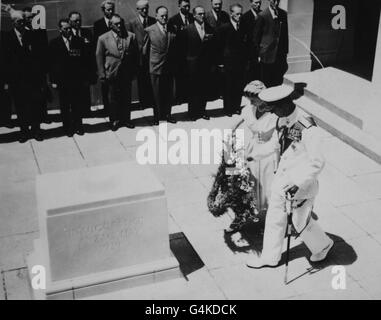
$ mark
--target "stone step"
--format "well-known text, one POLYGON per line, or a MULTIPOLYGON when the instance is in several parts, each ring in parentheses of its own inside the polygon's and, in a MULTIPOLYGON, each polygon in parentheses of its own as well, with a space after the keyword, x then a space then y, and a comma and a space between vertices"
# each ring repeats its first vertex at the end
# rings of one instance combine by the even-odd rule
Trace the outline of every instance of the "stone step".
POLYGON ((296 105, 309 114, 313 116, 319 126, 348 144, 352 147, 378 163, 381 164, 381 145, 378 139, 355 126, 346 119, 332 112, 328 109, 324 108, 318 103, 308 96, 303 96, 296 100, 295 101, 296 105))
MULTIPOLYGON (((331 97, 331 92, 327 92, 327 90, 320 90, 312 84, 307 82, 304 91, 304 95, 323 107, 360 129, 363 129, 364 123, 362 118, 352 112, 348 111, 348 104, 343 105, 332 101, 330 95, 331 97)), ((306 74, 286 75, 284 83, 290 85, 294 86, 306 82, 300 81, 306 74)), ((336 94, 343 94, 343 92, 336 92, 336 94)))

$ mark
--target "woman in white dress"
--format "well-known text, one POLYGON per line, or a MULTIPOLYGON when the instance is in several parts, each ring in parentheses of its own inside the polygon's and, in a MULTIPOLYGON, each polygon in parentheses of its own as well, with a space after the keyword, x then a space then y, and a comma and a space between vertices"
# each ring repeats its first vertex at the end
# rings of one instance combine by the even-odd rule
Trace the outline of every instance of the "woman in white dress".
MULTIPOLYGON (((260 145, 269 141, 271 138, 275 129, 277 120, 277 116, 266 111, 265 103, 258 98, 258 94, 265 88, 264 84, 257 80, 250 83, 245 87, 244 94, 248 101, 242 112, 243 123, 238 127, 244 129, 245 137, 244 135, 245 150, 247 155, 254 149, 260 145)), ((274 153, 259 161, 249 161, 248 165, 257 182, 256 192, 257 196, 257 206, 258 211, 265 211, 267 210, 271 187, 277 163, 277 154, 274 153)))

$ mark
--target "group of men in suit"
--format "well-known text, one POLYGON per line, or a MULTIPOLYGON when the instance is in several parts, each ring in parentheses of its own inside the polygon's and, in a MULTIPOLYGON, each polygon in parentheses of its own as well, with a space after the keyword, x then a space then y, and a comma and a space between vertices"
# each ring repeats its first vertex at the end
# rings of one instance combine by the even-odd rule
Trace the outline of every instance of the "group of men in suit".
POLYGON ((31 18, 33 15, 27 7, 24 11, 15 11, 12 16, 13 26, 13 30, 2 35, 1 52, 1 85, 2 83, 1 94, 1 108, 6 118, 2 118, 3 125, 10 125, 11 111, 11 97, 15 107, 20 128, 21 134, 20 141, 25 142, 30 136, 38 140, 42 139, 40 125, 46 113, 46 103, 47 89, 46 76, 47 70, 45 62, 47 57, 46 46, 47 48, 47 37, 46 32, 33 30, 31 24, 31 18))
MULTIPOLYGON (((168 10, 165 6, 156 7, 155 18, 149 16, 149 1, 139 0, 136 5, 137 17, 127 23, 127 30, 124 34, 126 43, 135 44, 130 54, 126 55, 126 64, 137 56, 136 68, 128 70, 131 76, 136 72, 138 83, 139 97, 142 108, 154 106, 153 125, 157 124, 162 120, 174 123, 175 119, 171 115, 171 105, 187 102, 190 120, 196 120, 200 118, 209 119, 205 109, 207 101, 223 97, 225 113, 230 116, 240 112, 241 97, 245 83, 255 79, 261 80, 268 86, 275 86, 283 83, 283 76, 287 69, 288 35, 287 13, 278 7, 280 0, 269 0, 269 7, 261 12, 262 0, 249 0, 252 8, 244 14, 241 4, 230 5, 230 14, 222 10, 222 0, 211 0, 211 10, 207 12, 202 6, 196 6, 191 10, 190 0, 178 0, 179 12, 169 19, 168 10)), ((98 70, 102 70, 104 65, 110 65, 106 59, 115 60, 115 55, 103 45, 104 39, 98 43, 97 55, 98 70)), ((128 127, 132 127, 129 114, 122 119, 116 119, 121 123, 126 122, 128 127)), ((130 93, 130 79, 124 87, 130 93)), ((123 59, 119 59, 118 65, 123 66, 123 59)), ((111 128, 118 129, 117 123, 111 128)), ((108 76, 104 76, 107 82, 108 76)))
POLYGON ((111 129, 115 131, 121 126, 134 127, 131 121, 131 90, 133 78, 137 78, 139 98, 141 108, 154 107, 153 125, 162 120, 174 123, 174 119, 171 115, 171 107, 176 104, 187 102, 189 106, 189 116, 193 121, 200 118, 209 119, 205 110, 207 101, 223 97, 225 113, 230 116, 240 112, 241 97, 245 83, 255 79, 262 80, 268 87, 281 84, 287 68, 288 36, 287 13, 278 7, 280 0, 269 0, 269 7, 261 12, 262 0, 249 0, 252 8, 244 14, 241 4, 231 4, 229 13, 222 10, 222 0, 211 0, 211 10, 206 12, 202 6, 191 7, 190 0, 178 0, 179 12, 170 18, 166 6, 156 7, 155 17, 149 16, 149 0, 137 0, 137 16, 127 23, 115 11, 114 0, 105 0, 101 5, 103 17, 94 23, 93 33, 81 27, 81 13, 72 11, 67 19, 61 19, 58 24, 60 35, 47 45, 35 31, 28 30, 25 13, 21 19, 14 19, 14 28, 5 39, 4 50, 9 72, 5 78, 0 80, 2 97, 5 88, 9 88, 14 100, 22 134, 21 141, 27 141, 30 129, 33 137, 41 139, 40 126, 46 105, 43 101, 47 73, 49 72, 51 87, 58 90, 64 129, 67 135, 84 134, 82 119, 90 112, 90 86, 100 81, 105 114, 109 116, 111 129), (44 62, 46 58, 49 63, 47 68, 44 62))

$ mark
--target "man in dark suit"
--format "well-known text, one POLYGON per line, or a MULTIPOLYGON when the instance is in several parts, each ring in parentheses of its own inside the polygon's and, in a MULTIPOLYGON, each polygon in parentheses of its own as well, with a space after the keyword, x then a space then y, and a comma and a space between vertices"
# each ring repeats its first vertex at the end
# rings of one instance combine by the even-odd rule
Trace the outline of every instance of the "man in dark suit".
POLYGON ((173 101, 173 76, 175 72, 176 56, 176 43, 175 41, 176 35, 168 29, 168 9, 163 6, 159 6, 156 10, 156 17, 157 23, 147 28, 146 31, 147 32, 143 49, 143 53, 149 60, 149 69, 155 102, 154 115, 154 125, 158 124, 160 119, 172 123, 177 123, 171 116, 171 109, 173 101))
MULTIPOLYGON (((4 126, 9 127, 11 126, 12 106, 10 97, 9 92, 9 86, 6 82, 6 80, 4 72, 0 72, 0 127, 4 126)), ((5 70, 6 63, 5 59, 3 42, 4 40, 3 32, 0 32, 0 70, 5 70)))
POLYGON ((20 142, 26 142, 31 136, 38 140, 42 140, 42 133, 40 129, 44 111, 41 102, 43 80, 40 71, 43 67, 43 62, 40 55, 39 45, 32 33, 25 28, 26 24, 24 15, 22 11, 16 11, 12 18, 14 28, 5 34, 4 44, 3 42, 5 67, 2 72, 4 72, 5 84, 10 90, 15 106, 21 133, 20 138, 20 142))
POLYGON ((135 128, 131 121, 131 85, 136 72, 138 61, 138 45, 134 33, 124 31, 122 18, 115 13, 111 18, 111 30, 103 35, 98 40, 96 55, 98 68, 98 72, 101 82, 106 82, 109 87, 110 119, 111 129, 115 132, 122 124, 129 128, 135 128))
POLYGON ((222 0, 211 0, 211 4, 212 8, 210 11, 206 12, 205 18, 205 22, 211 27, 212 27, 214 31, 215 29, 224 24, 229 22, 230 20, 229 14, 225 11, 222 10, 222 6, 223 4, 222 0))
POLYGON ((217 29, 216 34, 217 51, 219 64, 223 66, 224 80, 223 96, 224 110, 228 116, 232 116, 233 113, 240 114, 240 109, 243 92, 245 76, 245 72, 247 57, 247 44, 245 40, 245 31, 240 27, 240 23, 242 15, 242 6, 239 4, 234 4, 230 6, 230 22, 223 25, 217 29))
MULTIPOLYGON (((211 0, 211 4, 212 8, 210 11, 206 12, 205 19, 205 23, 209 25, 212 29, 214 33, 218 27, 229 22, 230 18, 228 13, 222 10, 222 6, 223 4, 222 0, 211 0)), ((222 71, 220 67, 215 61, 212 66, 211 79, 211 84, 209 85, 209 89, 208 100, 214 100, 219 99, 222 95, 223 79, 222 71)))
POLYGON ((254 80, 259 80, 261 76, 260 67, 258 60, 258 54, 257 49, 259 48, 255 45, 254 38, 254 33, 258 16, 261 11, 261 7, 262 1, 260 0, 250 0, 250 4, 251 8, 244 14, 243 14, 241 22, 241 27, 245 30, 249 53, 248 60, 248 66, 247 71, 246 78, 245 82, 248 83, 254 80))
POLYGON ((91 97, 90 86, 95 85, 97 81, 96 72, 96 61, 93 54, 95 47, 92 34, 89 29, 82 28, 82 17, 80 13, 76 11, 71 11, 68 16, 69 21, 72 28, 73 35, 79 37, 83 39, 85 45, 85 49, 84 53, 86 62, 86 69, 89 74, 88 76, 89 82, 84 83, 84 89, 81 95, 80 100, 81 98, 82 113, 83 117, 91 117, 91 97))
MULTIPOLYGON (((102 2, 101 7, 104 16, 100 19, 95 22, 93 28, 94 39, 94 43, 97 44, 99 37, 107 32, 111 30, 111 25, 110 20, 115 12, 115 2, 112 0, 106 0, 102 2)), ((108 91, 108 87, 106 82, 101 83, 102 100, 104 107, 104 112, 105 116, 109 116, 109 110, 108 91)))
POLYGON ((186 60, 186 72, 188 80, 189 97, 188 98, 188 113, 192 121, 202 118, 208 120, 210 119, 206 114, 207 95, 210 79, 210 66, 212 59, 212 45, 213 31, 211 27, 204 22, 205 18, 205 8, 198 6, 193 9, 194 22, 185 28, 180 37, 180 45, 184 53, 186 60))
POLYGON ((136 4, 137 13, 137 17, 128 22, 128 31, 129 31, 135 34, 137 40, 139 52, 139 57, 137 74, 137 78, 138 90, 140 106, 143 108, 152 107, 154 103, 153 95, 151 85, 148 62, 143 55, 143 48, 145 36, 146 35, 145 28, 146 28, 156 23, 156 19, 148 15, 149 9, 149 5, 148 0, 139 0, 136 4))
POLYGON ((89 74, 86 65, 85 43, 83 38, 73 35, 69 20, 67 19, 61 19, 58 24, 60 36, 52 40, 49 44, 50 70, 50 79, 53 89, 58 89, 63 126, 65 133, 69 136, 73 136, 73 134, 84 135, 84 130, 82 120, 82 99, 79 99, 83 93, 89 80, 89 74))
POLYGON ((269 7, 259 14, 254 36, 254 40, 258 48, 261 66, 262 80, 267 87, 281 85, 283 82, 283 77, 288 68, 287 60, 287 56, 289 49, 288 24, 287 17, 287 13, 283 10, 279 8, 279 4, 280 0, 269 0, 269 7))
MULTIPOLYGON (((48 43, 48 39, 47 30, 41 28, 36 30, 33 26, 33 20, 37 13, 33 13, 31 7, 27 7, 23 9, 23 13, 25 18, 26 28, 31 34, 35 39, 36 44, 38 44, 38 54, 41 58, 41 61, 47 61, 48 43)), ((48 116, 48 100, 51 100, 51 93, 47 82, 48 64, 44 62, 40 71, 41 75, 42 83, 41 82, 42 88, 41 102, 43 109, 43 121, 46 123, 51 123, 48 116)))
MULTIPOLYGON (((190 13, 190 0, 178 0, 179 12, 170 18, 168 22, 168 29, 175 33, 178 37, 186 27, 191 23, 193 23, 193 17, 190 13)), ((187 77, 185 73, 186 63, 183 55, 179 54, 177 56, 177 62, 178 66, 177 71, 175 75, 175 104, 181 104, 187 102, 187 95, 188 97, 187 88, 187 77)))
POLYGON ((110 20, 113 15, 115 12, 115 2, 112 0, 106 0, 102 2, 101 7, 104 16, 100 19, 96 21, 95 22, 93 27, 94 39, 97 43, 99 37, 105 33, 111 30, 111 24, 110 20))
POLYGON ((170 18, 168 22, 168 26, 170 30, 177 34, 183 30, 187 26, 191 23, 192 23, 194 19, 190 12, 190 0, 178 0, 179 12, 170 18))

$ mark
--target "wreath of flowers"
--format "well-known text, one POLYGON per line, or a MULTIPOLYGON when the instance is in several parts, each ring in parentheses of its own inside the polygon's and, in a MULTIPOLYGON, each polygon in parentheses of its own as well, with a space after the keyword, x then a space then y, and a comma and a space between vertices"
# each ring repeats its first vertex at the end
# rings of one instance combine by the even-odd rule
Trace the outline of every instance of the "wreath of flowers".
POLYGON ((207 201, 209 211, 216 217, 223 215, 230 208, 236 215, 236 220, 243 224, 249 221, 258 222, 258 217, 256 187, 256 181, 249 168, 244 160, 243 149, 237 150, 237 142, 234 132, 233 135, 225 144, 231 152, 223 152, 221 159, 221 163, 219 167, 216 175, 214 175, 214 182, 211 190, 208 196, 207 201))

